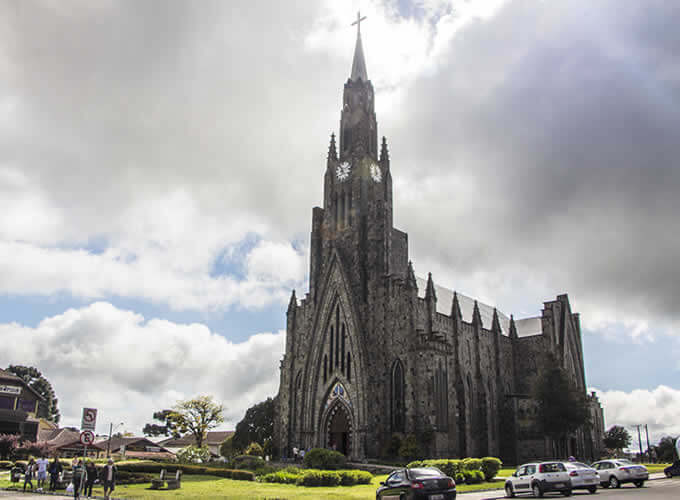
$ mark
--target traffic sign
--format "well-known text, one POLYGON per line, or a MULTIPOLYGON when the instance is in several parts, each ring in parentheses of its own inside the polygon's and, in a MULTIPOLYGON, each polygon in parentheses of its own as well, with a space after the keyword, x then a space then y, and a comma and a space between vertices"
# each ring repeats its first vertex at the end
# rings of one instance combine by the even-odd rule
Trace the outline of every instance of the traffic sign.
POLYGON ((95 431, 97 414, 97 409, 93 408, 83 408, 82 418, 81 423, 81 430, 86 430, 95 431))
POLYGON ((86 430, 80 433, 80 441, 82 444, 87 446, 92 444, 94 442, 95 436, 93 432, 89 430, 86 430))

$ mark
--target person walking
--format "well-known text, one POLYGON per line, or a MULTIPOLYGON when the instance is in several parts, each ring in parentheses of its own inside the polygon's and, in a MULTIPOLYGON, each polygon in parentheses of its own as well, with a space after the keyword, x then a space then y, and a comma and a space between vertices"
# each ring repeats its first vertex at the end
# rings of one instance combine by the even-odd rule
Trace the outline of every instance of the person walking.
POLYGON ((44 453, 40 457, 36 462, 37 470, 37 483, 38 491, 41 492, 43 491, 44 484, 47 478, 47 469, 49 462, 46 457, 44 453))
POLYGON ((85 468, 86 476, 86 481, 85 485, 84 492, 88 499, 92 497, 92 492, 93 486, 98 477, 98 472, 96 467, 92 460, 88 460, 85 468))
POLYGON ((31 457, 26 467, 25 472, 23 491, 25 492, 27 485, 30 485, 31 490, 35 489, 32 482, 34 471, 35 473, 36 467, 35 460, 31 457))
POLYGON ((117 477, 117 469, 113 461, 113 459, 109 458, 107 464, 102 469, 100 475, 100 480, 103 484, 104 488, 104 498, 108 500, 110 495, 115 488, 115 484, 117 477))
POLYGON ((72 477, 74 499, 80 499, 80 491, 84 476, 85 472, 82 459, 78 459, 73 461, 75 465, 72 466, 73 479, 72 477))
POLYGON ((50 482, 49 491, 56 491, 59 483, 59 477, 63 470, 63 468, 57 457, 55 456, 52 462, 48 465, 48 470, 50 477, 50 482))

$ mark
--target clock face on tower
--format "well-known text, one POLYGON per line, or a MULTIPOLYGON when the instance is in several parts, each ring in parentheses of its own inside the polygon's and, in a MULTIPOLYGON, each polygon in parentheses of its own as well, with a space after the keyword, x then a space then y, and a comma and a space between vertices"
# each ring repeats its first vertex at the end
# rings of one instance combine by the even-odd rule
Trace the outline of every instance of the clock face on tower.
POLYGON ((377 183, 381 182, 382 178, 382 173, 380 168, 376 163, 372 163, 370 167, 370 174, 373 181, 377 183))
POLYGON ((338 180, 341 181, 348 179, 351 169, 351 165, 347 162, 346 161, 339 164, 336 168, 336 175, 338 180))

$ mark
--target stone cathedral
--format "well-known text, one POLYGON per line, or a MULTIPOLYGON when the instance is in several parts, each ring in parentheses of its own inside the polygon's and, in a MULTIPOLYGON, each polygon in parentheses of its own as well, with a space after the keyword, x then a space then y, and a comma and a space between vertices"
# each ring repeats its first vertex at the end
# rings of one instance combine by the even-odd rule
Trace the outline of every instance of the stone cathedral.
MULTIPOLYGON (((282 456, 291 456, 293 448, 325 447, 335 449, 355 460, 383 456, 393 436, 416 435, 426 457, 472 457, 495 456, 510 464, 551 455, 552 445, 535 422, 536 405, 531 396, 532 386, 545 359, 555 359, 564 368, 580 391, 586 392, 579 314, 572 311, 566 294, 544 303, 540 317, 517 319, 465 295, 436 285, 431 274, 425 280, 417 277, 408 254, 408 235, 393 226, 392 170, 386 139, 378 140, 373 87, 368 77, 359 29, 350 76, 344 85, 339 135, 331 137, 324 176, 323 207, 313 207, 312 216, 309 292, 298 302, 294 290, 287 311, 285 354, 281 363, 279 395, 276 399, 275 439, 282 456)), ((561 449, 582 459, 599 457, 604 424, 601 407, 594 392, 587 396, 591 425, 573 434, 561 449)))

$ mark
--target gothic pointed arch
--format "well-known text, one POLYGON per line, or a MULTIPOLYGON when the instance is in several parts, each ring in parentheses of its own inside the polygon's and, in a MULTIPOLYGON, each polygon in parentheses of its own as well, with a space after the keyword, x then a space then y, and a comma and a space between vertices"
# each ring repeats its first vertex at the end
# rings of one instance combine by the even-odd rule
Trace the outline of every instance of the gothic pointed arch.
MULTIPOLYGON (((305 381, 303 410, 306 422, 310 424, 307 429, 313 446, 325 446, 326 430, 322 428, 320 418, 324 412, 325 396, 337 379, 343 382, 346 389, 356 394, 365 394, 365 355, 361 343, 363 336, 349 281, 338 251, 333 249, 319 288, 319 299, 312 321, 312 333, 309 356, 305 368, 305 381), (326 368, 324 381, 324 365, 326 368)), ((365 397, 343 410, 349 412, 347 417, 359 427, 363 425, 365 412, 365 397)), ((352 448, 353 453, 361 454, 360 450, 352 448)), ((355 444, 360 445, 356 439, 355 444)))
POLYGON ((392 432, 404 432, 405 428, 405 402, 404 397, 405 391, 404 368, 400 359, 396 359, 392 365, 391 376, 391 399, 390 408, 391 426, 392 432))

